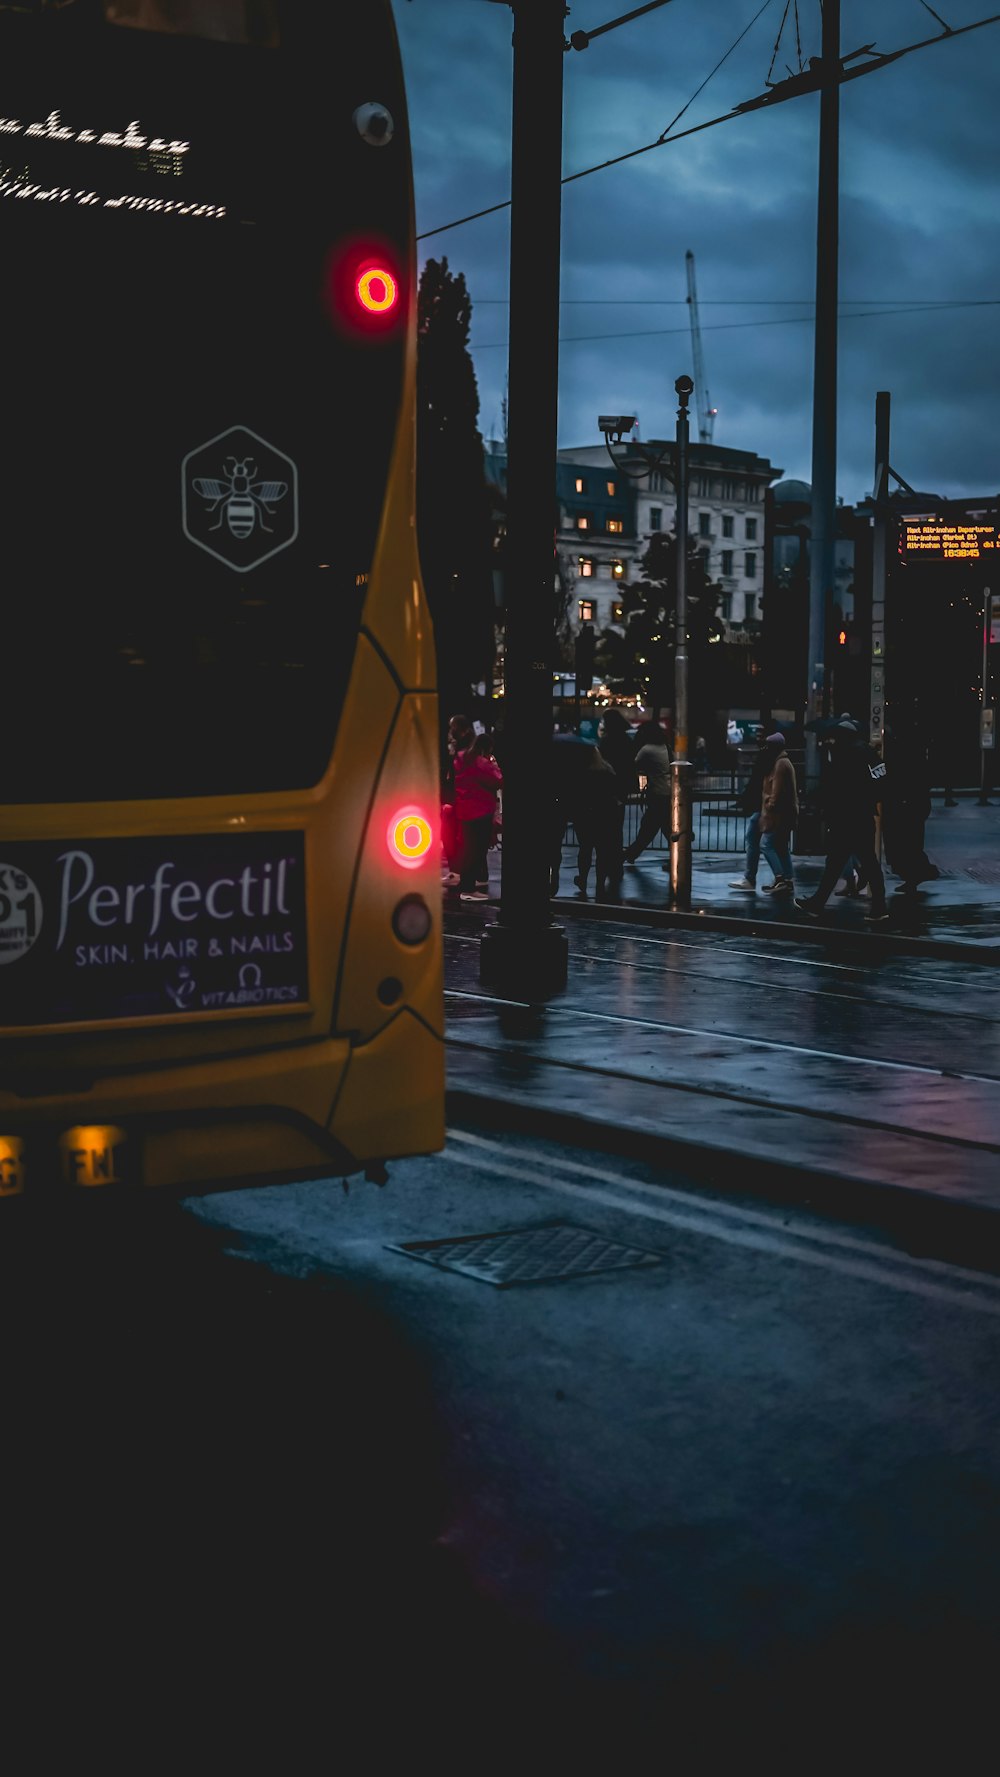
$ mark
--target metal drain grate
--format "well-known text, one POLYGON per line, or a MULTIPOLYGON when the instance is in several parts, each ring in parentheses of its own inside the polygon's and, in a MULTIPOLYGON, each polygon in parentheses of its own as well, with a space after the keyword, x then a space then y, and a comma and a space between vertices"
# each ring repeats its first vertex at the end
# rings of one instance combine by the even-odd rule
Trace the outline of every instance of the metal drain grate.
POLYGON ((562 1222, 491 1233, 388 1245, 388 1250, 504 1288, 530 1283, 560 1281, 601 1272, 661 1264, 662 1254, 617 1243, 588 1228, 562 1222))

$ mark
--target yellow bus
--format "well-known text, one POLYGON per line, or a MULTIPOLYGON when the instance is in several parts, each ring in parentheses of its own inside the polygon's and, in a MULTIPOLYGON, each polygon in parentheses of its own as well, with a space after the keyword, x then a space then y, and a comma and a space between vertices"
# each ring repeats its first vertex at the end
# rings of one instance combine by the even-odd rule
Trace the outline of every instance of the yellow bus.
POLYGON ((0 0, 0 304, 4 397, 0 423, 3 739, 0 755, 0 1190, 5 1196, 109 1184, 202 1188, 366 1170, 380 1178, 387 1158, 439 1149, 444 1139, 438 728, 432 631, 420 578, 414 530, 415 285, 411 173, 404 86, 389 0, 344 9, 284 0, 0 0))

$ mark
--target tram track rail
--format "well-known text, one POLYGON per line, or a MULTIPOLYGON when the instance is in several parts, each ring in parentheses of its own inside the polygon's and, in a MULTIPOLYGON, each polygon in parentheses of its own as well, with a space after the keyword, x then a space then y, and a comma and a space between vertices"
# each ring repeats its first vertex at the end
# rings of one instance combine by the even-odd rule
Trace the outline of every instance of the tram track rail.
MULTIPOLYGON (((862 982, 867 978, 861 967, 809 958, 780 956, 771 951, 720 950, 716 939, 711 942, 712 969, 699 969, 678 961, 641 962, 631 957, 603 955, 591 950, 570 950, 570 961, 662 976, 667 974, 689 980, 709 980, 714 984, 750 985, 747 975, 728 971, 724 964, 737 959, 765 963, 772 970, 787 968, 826 969, 862 982)), ((903 1013, 920 1010, 917 1006, 872 992, 854 993, 849 985, 834 993, 828 986, 807 987, 781 981, 780 992, 845 1004, 856 1004, 903 1013)), ((660 951, 677 949, 689 956, 709 953, 709 944, 670 938, 658 940, 621 932, 608 935, 608 942, 646 945, 660 951)), ((1000 1018, 981 1011, 935 1005, 934 1016, 970 1020, 1000 1027, 1000 1018)), ((900 995, 935 986, 954 987, 954 982, 946 977, 922 974, 919 981, 908 978, 891 984, 900 995)), ((446 941, 478 946, 479 939, 466 934, 446 933, 446 941)), ((971 981, 963 984, 963 991, 995 991, 993 982, 971 981)))
MULTIPOLYGON (((642 1079, 643 1088, 679 1092, 807 1118, 814 1121, 896 1135, 962 1149, 1000 1155, 1000 1140, 989 1140, 905 1124, 886 1118, 878 1118, 754 1092, 724 1083, 710 1083, 689 1078, 646 1075, 642 1079)), ((584 1075, 635 1083, 636 1075, 628 1070, 593 1061, 583 1062, 531 1049, 520 1043, 515 1053, 520 1060, 584 1075)), ((979 1076, 904 1064, 881 1063, 895 1071, 928 1074, 975 1084, 996 1085, 998 1076, 979 1076)), ((681 1035, 694 1034, 717 1041, 738 1041, 727 1033, 694 1030, 648 1021, 608 1017, 607 1023, 629 1023, 681 1035)), ((448 1034, 445 1048, 462 1049, 495 1056, 497 1045, 448 1034)), ((867 1059, 810 1050, 804 1046, 779 1045, 805 1056, 873 1066, 867 1059)), ((448 989, 445 996, 500 1007, 523 1007, 523 1002, 501 1000, 489 995, 479 996, 448 989)), ((579 1008, 561 1007, 557 1009, 568 1017, 582 1016, 579 1008)), ((752 1044, 763 1044, 764 1039, 745 1039, 752 1044)))
POLYGON ((581 923, 610 922, 639 928, 648 927, 674 931, 717 932, 842 951, 847 949, 867 963, 893 957, 968 963, 988 968, 1000 968, 1000 942, 987 940, 980 942, 924 937, 885 927, 861 928, 815 922, 806 918, 795 922, 721 912, 714 908, 687 910, 638 904, 612 904, 555 897, 550 904, 558 917, 581 923))

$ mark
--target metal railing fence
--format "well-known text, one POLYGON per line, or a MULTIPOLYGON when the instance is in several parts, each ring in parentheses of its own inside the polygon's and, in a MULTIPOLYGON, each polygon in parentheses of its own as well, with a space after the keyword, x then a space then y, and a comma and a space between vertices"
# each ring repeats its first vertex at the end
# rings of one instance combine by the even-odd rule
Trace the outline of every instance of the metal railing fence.
MULTIPOLYGON (((721 797, 702 794, 692 805, 693 827, 692 850, 716 854, 743 851, 747 816, 735 808, 731 796, 721 797)), ((636 837, 645 808, 645 797, 640 794, 630 799, 626 805, 623 835, 625 846, 630 845, 636 837)), ((659 830, 650 842, 649 851, 669 853, 669 843, 659 830)), ((574 846, 578 843, 574 826, 569 822, 564 833, 564 845, 574 846)))

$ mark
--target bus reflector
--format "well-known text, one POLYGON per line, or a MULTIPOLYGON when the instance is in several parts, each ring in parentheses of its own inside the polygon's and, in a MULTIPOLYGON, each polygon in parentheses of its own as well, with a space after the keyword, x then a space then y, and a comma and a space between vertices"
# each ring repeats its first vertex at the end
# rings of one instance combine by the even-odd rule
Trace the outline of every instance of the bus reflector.
POLYGON ((23 1139, 15 1136, 0 1136, 0 1196, 20 1195, 24 1192, 26 1180, 26 1170, 23 1139))
POLYGON ((432 842, 432 833, 430 825, 425 816, 415 809, 404 809, 396 813, 389 824, 388 839, 390 853, 395 861, 411 867, 420 863, 429 852, 432 842))
POLYGON ((364 271, 357 281, 356 288, 358 299, 364 308, 373 313, 383 313, 393 308, 398 300, 398 287, 395 279, 387 269, 380 267, 364 271))
POLYGON ((70 1185, 92 1187, 125 1182, 118 1151, 126 1142, 125 1131, 115 1126, 77 1126, 65 1132, 58 1141, 64 1181, 70 1185))

